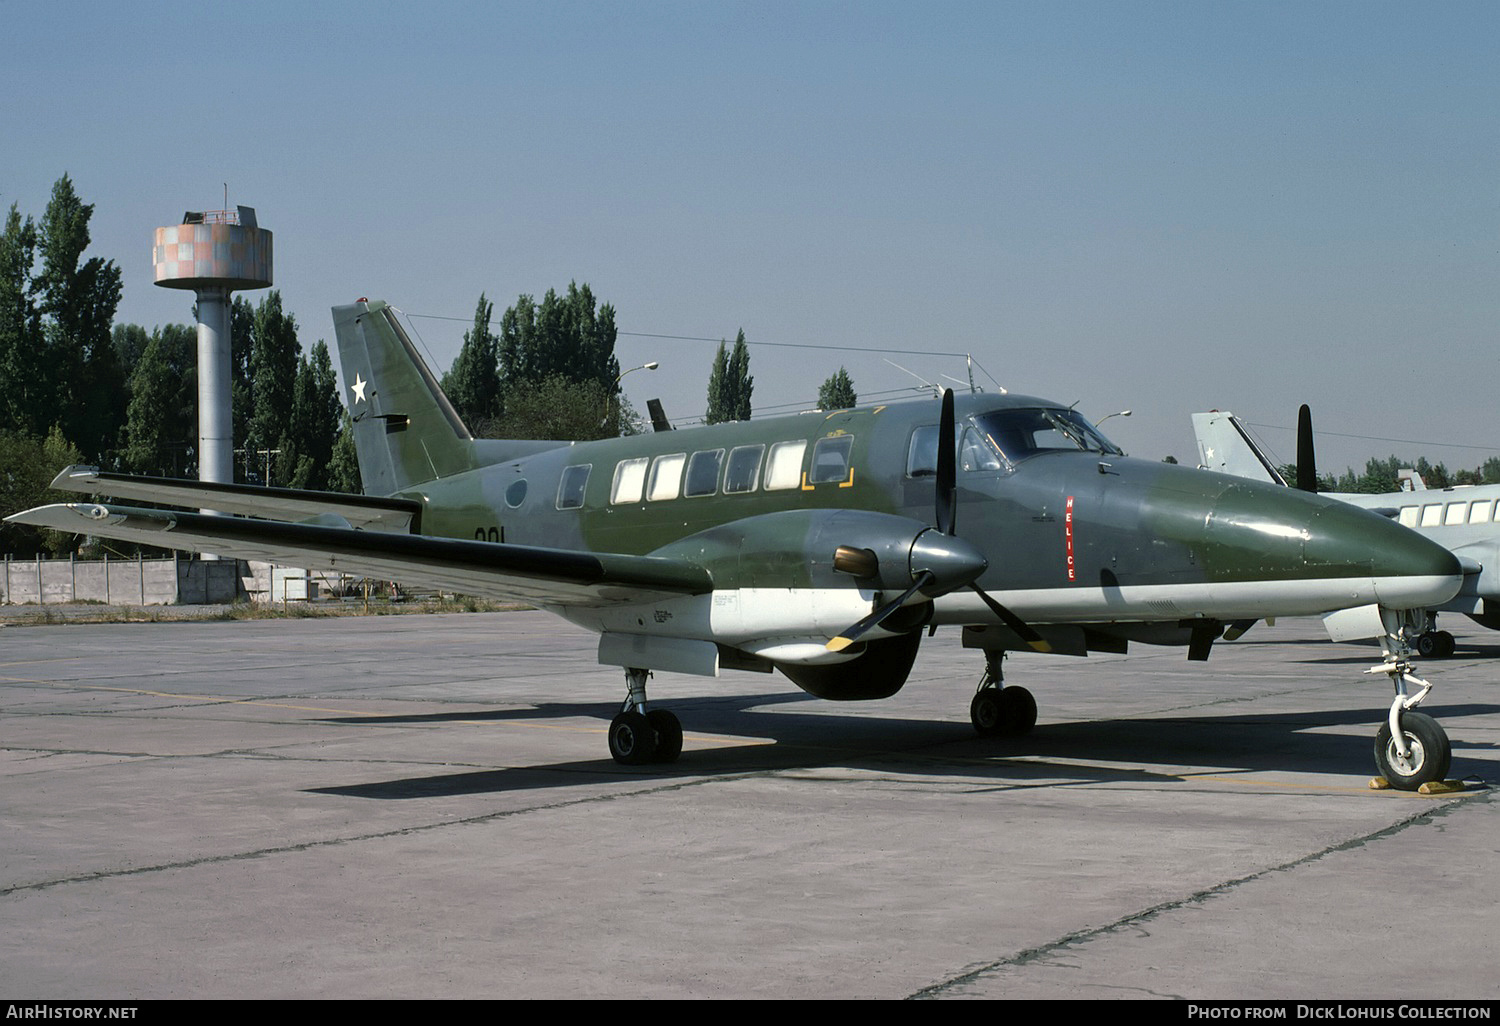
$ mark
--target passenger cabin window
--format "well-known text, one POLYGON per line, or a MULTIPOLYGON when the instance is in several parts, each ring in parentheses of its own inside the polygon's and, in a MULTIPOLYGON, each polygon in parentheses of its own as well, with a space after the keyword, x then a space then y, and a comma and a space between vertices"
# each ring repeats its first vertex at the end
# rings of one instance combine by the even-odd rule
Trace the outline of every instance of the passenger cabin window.
POLYGON ((764 451, 764 445, 741 446, 730 451, 723 490, 727 493, 741 493, 755 491, 762 456, 764 451))
POLYGON ((1461 525, 1465 522, 1468 506, 1468 502, 1454 502, 1447 505, 1444 522, 1445 526, 1461 525))
POLYGON ((1492 514, 1493 500, 1480 500, 1473 503, 1469 518, 1469 524, 1490 522, 1492 514))
POLYGON ((702 451, 694 453, 688 463, 684 494, 689 497, 706 496, 715 494, 717 490, 720 468, 724 454, 723 449, 708 451, 702 451))
POLYGON ((1420 508, 1416 506, 1405 506, 1400 508, 1399 522, 1402 526, 1411 527, 1416 527, 1418 524, 1420 508))
POLYGON ((1421 527, 1431 527, 1440 525, 1443 506, 1439 504, 1431 504, 1423 507, 1421 517, 1421 527))
POLYGON ((627 504, 641 501, 645 481, 646 471, 649 461, 646 457, 621 461, 616 467, 611 492, 611 504, 627 504))
POLYGON ((809 481, 813 484, 826 483, 842 483, 849 480, 853 435, 840 435, 821 439, 815 444, 809 481))
POLYGON ((765 487, 767 491, 792 489, 800 484, 803 458, 806 448, 806 440, 796 440, 777 443, 772 446, 767 464, 765 487))
POLYGON ((682 474, 686 459, 685 452, 657 457, 652 467, 647 493, 649 501, 676 499, 680 493, 682 474))
POLYGON ((583 506, 586 487, 592 465, 568 466, 562 474, 555 505, 559 509, 575 509, 583 506))

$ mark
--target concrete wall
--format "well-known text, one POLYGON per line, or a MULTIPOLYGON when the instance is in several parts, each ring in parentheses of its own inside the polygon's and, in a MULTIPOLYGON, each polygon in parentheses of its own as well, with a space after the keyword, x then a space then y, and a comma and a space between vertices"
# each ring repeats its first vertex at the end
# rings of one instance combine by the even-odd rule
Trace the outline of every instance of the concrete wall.
POLYGON ((95 561, 61 560, 13 560, 7 557, 0 573, 0 604, 51 604, 85 601, 130 605, 224 603, 234 601, 243 595, 240 564, 233 560, 207 561, 166 558, 107 559, 95 561))

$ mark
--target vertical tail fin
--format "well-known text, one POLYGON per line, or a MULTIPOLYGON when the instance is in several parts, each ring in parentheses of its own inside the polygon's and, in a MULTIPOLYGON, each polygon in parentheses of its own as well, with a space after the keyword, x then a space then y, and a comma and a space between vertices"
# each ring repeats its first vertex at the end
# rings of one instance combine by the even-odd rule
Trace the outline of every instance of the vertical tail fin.
POLYGON ((1214 411, 1191 415, 1200 455, 1200 466, 1205 469, 1242 477, 1266 481, 1284 486, 1288 483, 1264 452, 1232 413, 1214 411))
POLYGON ((332 309, 345 393, 353 421, 355 447, 366 494, 391 495, 418 484, 476 468, 474 440, 385 301, 363 301, 332 309))

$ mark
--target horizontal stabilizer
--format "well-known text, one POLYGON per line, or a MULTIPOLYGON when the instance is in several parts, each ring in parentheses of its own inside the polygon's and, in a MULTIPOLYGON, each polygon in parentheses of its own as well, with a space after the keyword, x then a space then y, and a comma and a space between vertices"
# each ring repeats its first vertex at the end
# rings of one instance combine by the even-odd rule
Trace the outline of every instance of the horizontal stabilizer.
POLYGON ((7 517, 7 521, 152 545, 400 581, 409 587, 428 588, 494 599, 514 599, 542 605, 597 606, 712 591, 709 573, 686 560, 621 554, 606 554, 363 530, 325 524, 291 523, 227 516, 79 503, 43 506, 7 517))
POLYGON ((70 466, 61 471, 51 485, 54 489, 133 500, 289 521, 307 521, 329 513, 340 517, 350 526, 369 530, 405 533, 419 530, 420 504, 412 500, 259 486, 115 474, 84 466, 70 466))

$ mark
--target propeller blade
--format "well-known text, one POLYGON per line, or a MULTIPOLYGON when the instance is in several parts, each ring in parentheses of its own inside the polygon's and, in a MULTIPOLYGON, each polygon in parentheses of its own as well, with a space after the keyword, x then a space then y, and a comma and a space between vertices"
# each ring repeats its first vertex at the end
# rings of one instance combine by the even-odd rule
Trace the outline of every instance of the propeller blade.
POLYGON ((956 524, 956 453, 954 395, 952 389, 945 389, 942 396, 938 443, 936 475, 936 516, 935 525, 940 534, 954 535, 956 524))
POLYGON ((854 643, 864 634, 876 626, 902 606, 907 600, 934 579, 932 572, 925 570, 918 574, 913 585, 894 600, 877 609, 826 643, 826 650, 834 652, 842 651, 854 643))
POLYGON ((1308 492, 1318 492, 1318 486, 1310 408, 1306 403, 1299 408, 1297 436, 1297 465, 1296 488, 1308 492))
POLYGON ((1050 644, 1029 625, 1015 614, 990 596, 976 583, 971 583, 969 586, 1001 620, 1004 624, 1021 637, 1034 652, 1048 653, 1052 651, 1050 644))

